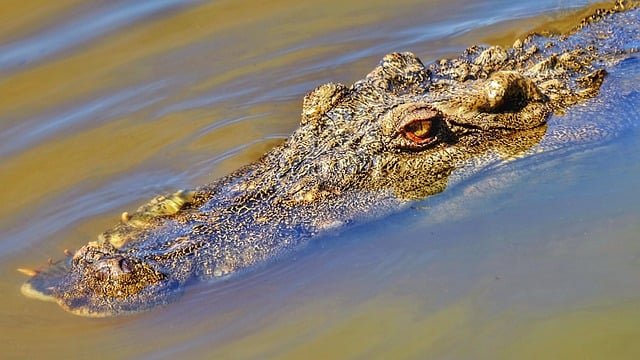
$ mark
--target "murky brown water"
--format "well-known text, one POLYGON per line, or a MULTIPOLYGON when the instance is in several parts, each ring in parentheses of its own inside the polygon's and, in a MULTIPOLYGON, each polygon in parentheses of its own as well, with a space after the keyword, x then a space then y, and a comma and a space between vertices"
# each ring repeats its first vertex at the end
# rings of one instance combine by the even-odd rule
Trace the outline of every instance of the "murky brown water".
MULTIPOLYGON (((316 242, 303 251, 229 282, 195 285, 174 305, 137 316, 102 320, 77 318, 51 304, 25 299, 18 290, 24 278, 15 268, 36 266, 86 243, 116 221, 121 211, 131 209, 159 193, 204 183, 251 161, 285 137, 297 124, 302 96, 320 83, 331 81, 351 83, 365 75, 387 51, 411 50, 426 62, 456 54, 473 43, 509 44, 532 29, 567 27, 584 1, 387 1, 310 3, 286 1, 110 1, 0 1, 0 248, 1 268, 0 345, 2 358, 81 358, 91 356, 118 358, 372 358, 638 358, 640 354, 640 220, 640 145, 637 128, 592 151, 582 151, 515 164, 513 170, 535 169, 510 185, 481 196, 475 191, 491 180, 491 174, 426 202, 428 209, 411 211, 316 242)), ((638 102, 640 90, 630 87, 628 101, 638 102)))

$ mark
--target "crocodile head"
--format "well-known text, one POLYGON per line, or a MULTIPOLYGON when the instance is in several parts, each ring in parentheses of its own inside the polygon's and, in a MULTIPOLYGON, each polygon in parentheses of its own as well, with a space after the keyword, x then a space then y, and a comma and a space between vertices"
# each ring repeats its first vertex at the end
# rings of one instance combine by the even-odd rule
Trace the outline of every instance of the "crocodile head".
POLYGON ((56 302, 66 310, 77 315, 92 317, 103 317, 133 312, 138 312, 168 302, 179 294, 178 282, 167 272, 163 273, 147 261, 116 251, 111 247, 99 245, 94 241, 78 250, 70 259, 62 260, 37 273, 23 285, 22 292, 29 297, 56 302))
POLYGON ((274 164, 279 158, 275 177, 265 183, 277 181, 286 184, 284 198, 313 201, 327 194, 339 194, 351 189, 379 192, 391 190, 393 196, 403 200, 420 199, 443 190, 450 173, 474 157, 491 151, 505 155, 512 156, 530 148, 544 133, 545 121, 550 109, 548 99, 528 77, 517 71, 493 71, 484 79, 461 81, 433 77, 413 53, 392 53, 385 56, 377 67, 364 78, 349 87, 332 83, 321 85, 304 98, 301 125, 282 148, 274 152, 274 164))
MULTIPOLYGON (((432 79, 430 71, 412 53, 393 53, 384 57, 379 66, 361 80, 349 87, 333 83, 320 86, 305 96, 300 126, 286 142, 243 171, 195 192, 189 199, 171 197, 150 203, 131 215, 123 216, 123 222, 107 232, 96 242, 90 242, 71 257, 36 273, 23 285, 23 293, 29 296, 58 302, 66 310, 84 316, 106 316, 144 310, 171 301, 189 278, 207 271, 213 261, 194 258, 193 252, 163 230, 166 221, 189 228, 179 234, 185 244, 193 240, 193 223, 180 218, 199 216, 210 222, 208 238, 211 243, 222 236, 214 232, 238 232, 237 241, 250 231, 252 240, 277 236, 277 226, 257 226, 264 223, 284 224, 280 217, 291 216, 289 223, 329 227, 342 217, 355 218, 372 210, 371 201, 367 206, 348 198, 354 189, 369 193, 387 193, 402 201, 422 198, 443 190, 449 176, 461 163, 492 150, 514 154, 527 149, 541 138, 548 110, 547 100, 533 82, 519 72, 495 71, 485 79, 462 81, 432 79), (224 210, 232 207, 251 209, 243 216, 224 210), (186 214, 179 208, 190 202, 191 210, 186 214), (330 208, 324 212, 311 210, 321 206, 330 208), (259 203, 261 198, 270 209, 264 210, 259 203), (305 211, 290 211, 297 207, 304 207, 305 211), (171 252, 175 255, 163 257, 163 252, 171 252)), ((239 268, 243 265, 239 259, 235 263, 239 268)))

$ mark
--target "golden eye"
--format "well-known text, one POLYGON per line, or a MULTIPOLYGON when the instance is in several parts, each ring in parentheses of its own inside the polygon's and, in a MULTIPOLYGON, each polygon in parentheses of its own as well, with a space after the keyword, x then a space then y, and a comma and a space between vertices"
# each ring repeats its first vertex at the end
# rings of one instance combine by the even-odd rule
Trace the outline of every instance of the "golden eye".
POLYGON ((428 104, 416 103, 406 103, 392 109, 390 118, 393 122, 393 129, 388 133, 390 138, 392 147, 403 150, 412 151, 419 151, 438 143, 446 132, 447 126, 445 115, 437 109, 428 104))
POLYGON ((438 123, 437 118, 417 118, 407 123, 402 127, 401 132, 407 140, 409 140, 417 145, 424 145, 432 143, 437 139, 438 127, 438 123))
POLYGON ((403 129, 406 136, 411 140, 415 142, 419 142, 423 141, 432 137, 431 134, 433 126, 432 120, 428 119, 420 119, 422 120, 417 120, 405 125, 403 129))

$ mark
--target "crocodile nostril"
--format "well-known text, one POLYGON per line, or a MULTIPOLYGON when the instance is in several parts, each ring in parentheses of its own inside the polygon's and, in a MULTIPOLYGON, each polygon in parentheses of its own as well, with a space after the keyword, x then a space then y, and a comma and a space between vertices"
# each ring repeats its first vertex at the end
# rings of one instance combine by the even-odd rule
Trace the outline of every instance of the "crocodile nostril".
POLYGON ((121 258, 118 264, 122 272, 127 274, 132 272, 133 271, 133 267, 129 261, 125 258, 121 258))

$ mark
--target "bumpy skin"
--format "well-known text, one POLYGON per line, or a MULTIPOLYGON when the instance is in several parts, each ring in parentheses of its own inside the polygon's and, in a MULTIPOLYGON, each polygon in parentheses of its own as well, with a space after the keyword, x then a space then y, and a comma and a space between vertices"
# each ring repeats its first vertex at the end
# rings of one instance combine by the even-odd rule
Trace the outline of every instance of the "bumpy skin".
POLYGON ((300 127, 283 143, 255 162, 206 186, 157 198, 130 214, 124 213, 120 222, 80 249, 68 259, 55 263, 29 279, 21 289, 26 295, 55 302, 74 314, 97 317, 117 315, 149 309, 173 300, 190 281, 224 276, 279 256, 325 232, 370 220, 401 209, 414 200, 444 191, 451 174, 457 170, 473 173, 483 168, 480 159, 497 154, 506 158, 520 155, 539 142, 546 130, 545 120, 551 112, 560 112, 575 103, 595 95, 605 77, 605 68, 628 57, 638 49, 640 12, 628 4, 618 4, 613 10, 596 12, 568 35, 546 37, 532 35, 508 48, 474 46, 458 58, 436 62, 426 67, 411 53, 389 53, 365 78, 348 87, 330 82, 315 89, 304 98, 300 127))

